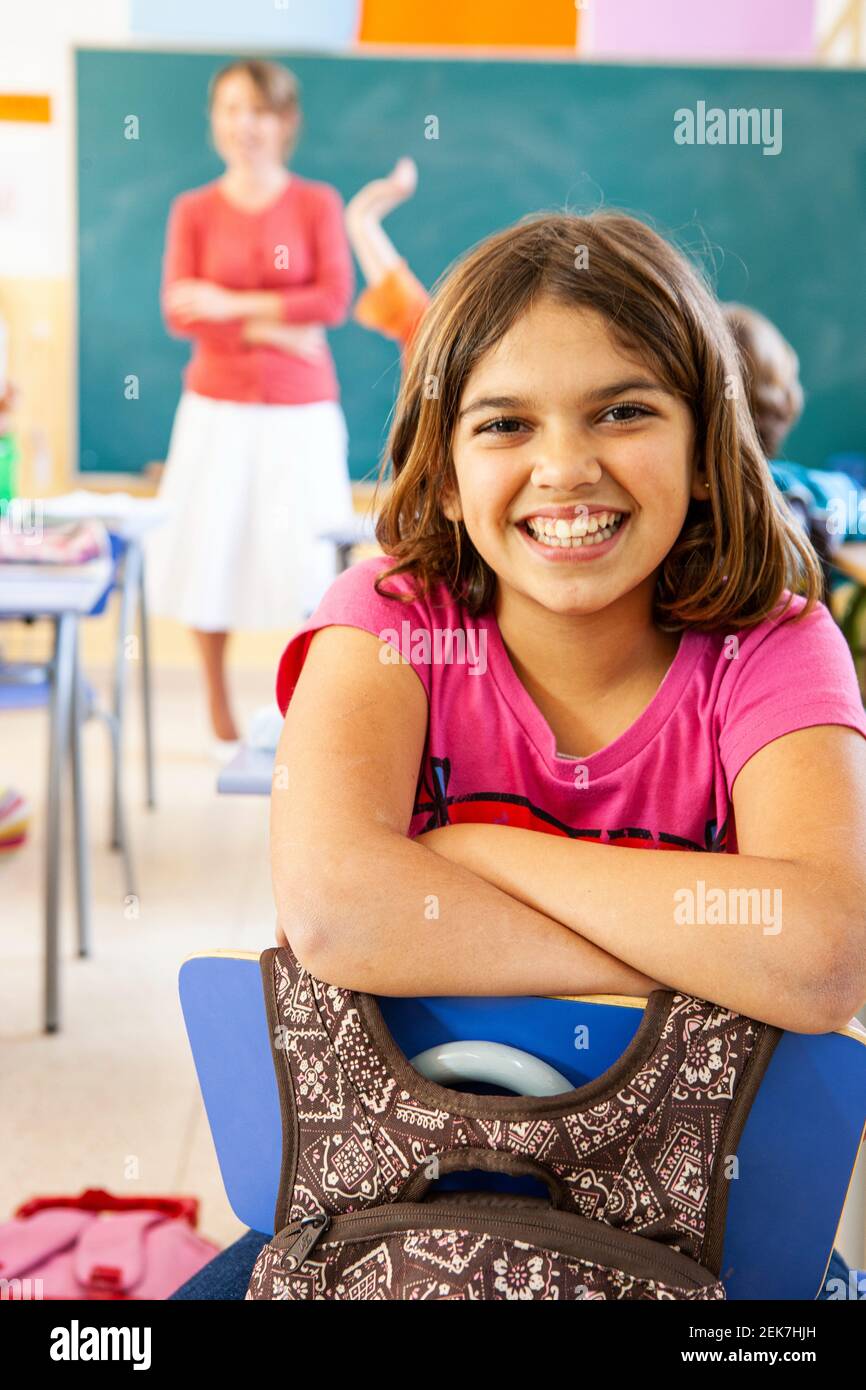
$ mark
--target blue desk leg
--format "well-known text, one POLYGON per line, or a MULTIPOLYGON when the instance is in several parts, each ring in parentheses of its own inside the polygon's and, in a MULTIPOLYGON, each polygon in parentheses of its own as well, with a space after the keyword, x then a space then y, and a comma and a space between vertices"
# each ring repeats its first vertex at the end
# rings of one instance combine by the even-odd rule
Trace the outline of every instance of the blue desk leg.
POLYGON ((153 741, 150 661, 149 656, 149 633, 144 552, 140 544, 136 542, 133 548, 136 554, 138 570, 139 618, 141 652, 141 687, 144 733, 146 788, 146 803, 149 808, 154 808, 156 804, 153 741))
POLYGON ((63 772, 70 745, 70 726, 75 665, 76 615, 63 613, 55 621, 49 748, 46 829, 45 951, 45 1032, 58 1032, 60 1025, 59 978, 59 932, 61 841, 60 830, 63 772))
POLYGON ((75 851, 75 871, 79 950, 79 956, 86 957, 91 954, 89 863, 86 827, 86 805, 84 795, 84 776, 81 737, 84 718, 84 696, 79 656, 78 630, 76 626, 74 637, 74 662, 71 721, 70 725, 75 851))

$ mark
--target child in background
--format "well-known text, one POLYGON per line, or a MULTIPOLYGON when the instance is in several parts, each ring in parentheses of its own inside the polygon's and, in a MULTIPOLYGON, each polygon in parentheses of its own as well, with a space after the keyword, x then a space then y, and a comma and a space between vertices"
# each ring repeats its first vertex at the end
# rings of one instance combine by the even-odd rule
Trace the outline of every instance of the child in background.
POLYGON ((832 567, 834 550, 845 540, 845 533, 834 536, 828 529, 826 517, 826 497, 821 497, 821 482, 832 490, 842 484, 842 502, 847 502, 847 492, 854 491, 862 498, 862 490, 852 480, 837 474, 823 475, 780 461, 786 439, 799 420, 803 410, 804 394, 799 375, 799 359, 793 347, 767 317, 755 310, 737 303, 727 303, 722 307, 737 346, 749 403, 759 441, 777 481, 797 519, 807 534, 821 564, 823 577, 822 599, 828 601, 835 582, 832 567))
POLYGON ((357 322, 396 340, 406 354, 429 301, 429 294, 399 254, 381 224, 386 215, 413 195, 417 186, 417 168, 412 158, 402 157, 387 177, 367 183, 350 201, 346 210, 346 228, 349 239, 367 282, 367 287, 355 304, 353 316, 357 322))
MULTIPOLYGON (((761 447, 771 467, 780 458, 785 440, 800 418, 804 403, 804 395, 799 376, 799 358, 791 345, 768 318, 756 310, 735 302, 727 302, 722 307, 738 350, 742 376, 752 417, 761 447)), ((821 596, 825 601, 829 593, 828 551, 826 531, 813 521, 814 493, 804 483, 801 490, 799 477, 791 484, 788 472, 776 472, 775 480, 799 523, 808 536, 821 562, 824 579, 821 596)))
POLYGON ((768 461, 778 459, 785 439, 797 423, 803 411, 804 395, 799 376, 799 359, 794 349, 770 320, 756 310, 730 301, 722 307, 739 352, 751 410, 760 444, 768 461))

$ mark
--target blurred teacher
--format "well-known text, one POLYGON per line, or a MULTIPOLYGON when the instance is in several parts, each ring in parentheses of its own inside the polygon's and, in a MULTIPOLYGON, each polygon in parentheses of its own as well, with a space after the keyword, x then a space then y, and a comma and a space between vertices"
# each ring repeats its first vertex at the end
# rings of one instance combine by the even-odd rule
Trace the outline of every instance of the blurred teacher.
POLYGON ((226 171, 212 182, 180 194, 170 208, 163 269, 162 306, 168 330, 193 342, 159 493, 171 510, 167 525, 153 532, 148 548, 150 602, 153 612, 178 619, 193 630, 204 666, 215 749, 224 756, 239 737, 225 680, 225 648, 232 629, 293 627, 314 605, 333 574, 333 549, 315 537, 352 520, 352 500, 347 465, 347 431, 325 328, 345 321, 355 286, 340 194, 332 186, 291 173, 285 165, 299 133, 300 109, 296 78, 279 63, 242 60, 225 67, 213 77, 208 97, 212 139, 226 171))

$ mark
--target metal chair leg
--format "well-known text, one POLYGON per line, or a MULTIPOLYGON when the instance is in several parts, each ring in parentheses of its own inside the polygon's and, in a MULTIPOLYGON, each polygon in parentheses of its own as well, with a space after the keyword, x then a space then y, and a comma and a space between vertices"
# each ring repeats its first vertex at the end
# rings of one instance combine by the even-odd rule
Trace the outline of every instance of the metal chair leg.
POLYGON ((120 610, 118 620, 118 638, 116 646, 112 713, 119 730, 117 741, 113 745, 116 754, 113 759, 111 797, 112 810, 111 831, 111 849, 121 848, 121 791, 126 673, 126 641, 131 632, 131 621, 134 598, 134 563, 130 566, 131 547, 124 555, 122 580, 119 587, 120 595, 120 610))
POLYGON ((140 637, 141 649, 141 691, 144 731, 146 789, 146 803, 149 808, 154 808, 156 804, 152 715, 152 692, 149 647, 149 630, 146 591, 145 558, 140 545, 136 542, 140 637))
MULTIPOLYGON (((127 818, 122 797, 120 797, 115 812, 113 807, 113 819, 116 815, 113 831, 117 839, 112 844, 112 848, 120 849, 123 862, 125 892, 127 896, 137 896, 127 818)), ((110 754, 113 766, 118 764, 122 751, 119 725, 113 713, 97 704, 92 709, 91 714, 104 723, 108 731, 110 742, 110 754)))
POLYGON ((60 928, 59 916, 60 896, 61 846, 60 837, 62 774, 70 743, 70 724, 75 663, 75 640, 77 619, 74 614, 64 613, 54 621, 54 648, 52 664, 52 681, 46 815, 45 910, 45 977, 44 1028, 49 1034, 60 1030, 60 987, 59 974, 60 928))
MULTIPOLYGON (((123 864, 126 897, 138 897, 137 893, 126 811, 121 795, 115 810, 115 819, 116 846, 121 852, 123 864)), ((107 720, 112 744, 112 756, 116 766, 122 757, 121 730, 119 722, 110 715, 107 720)))
POLYGON ((79 659, 78 633, 76 628, 73 643, 73 665, 70 734, 73 800, 73 821, 75 845, 75 873, 79 955, 86 958, 91 953, 89 862, 86 826, 86 807, 84 793, 82 742, 82 728, 85 716, 83 682, 79 659))

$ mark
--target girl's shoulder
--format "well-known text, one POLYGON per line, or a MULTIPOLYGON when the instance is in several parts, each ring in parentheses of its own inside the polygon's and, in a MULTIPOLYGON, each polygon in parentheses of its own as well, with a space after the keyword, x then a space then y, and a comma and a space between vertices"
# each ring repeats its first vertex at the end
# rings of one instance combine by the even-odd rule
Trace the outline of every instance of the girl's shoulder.
POLYGON ((709 679, 714 690, 719 740, 730 786, 742 765, 761 747, 779 737, 798 730, 819 725, 845 725, 866 736, 866 718, 853 660, 842 632, 824 603, 817 603, 806 613, 806 599, 796 594, 786 607, 787 590, 779 604, 765 620, 742 632, 714 633, 708 643, 708 658, 714 666, 709 679))
POLYGON ((805 598, 785 591, 773 611, 761 621, 746 629, 717 630, 704 636, 704 660, 712 670, 711 674, 718 696, 717 706, 722 714, 748 700, 755 703, 772 694, 776 703, 814 702, 833 690, 859 702, 859 694, 853 660, 841 630, 825 604, 817 601, 807 613, 805 598))
POLYGON ((369 616, 371 620, 388 619, 391 626, 404 615, 422 623, 443 620, 445 615, 457 617, 462 613, 461 606, 443 583, 434 584, 426 595, 415 576, 409 572, 390 574, 397 562, 387 555, 377 554, 352 565, 338 576, 329 587, 310 621, 318 619, 320 615, 342 612, 369 616))
POLYGON ((280 660, 277 677, 277 703, 284 714, 296 684, 314 633, 324 627, 334 625, 349 626, 368 631, 393 647, 416 669, 430 696, 430 665, 419 658, 418 634, 463 627, 466 620, 465 611, 441 582, 424 595, 413 575, 404 573, 388 577, 394 562, 387 555, 377 555, 351 566, 332 582, 316 609, 289 641, 280 660), (375 583, 381 577, 381 593, 375 583))
POLYGON ((777 604, 768 616, 752 627, 728 633, 718 632, 714 635, 724 657, 747 657, 753 662, 757 657, 761 663, 782 659, 787 660, 793 656, 808 662, 842 659, 846 666, 850 661, 847 645, 839 627, 824 602, 817 602, 806 612, 806 599, 801 595, 785 590, 777 604))

